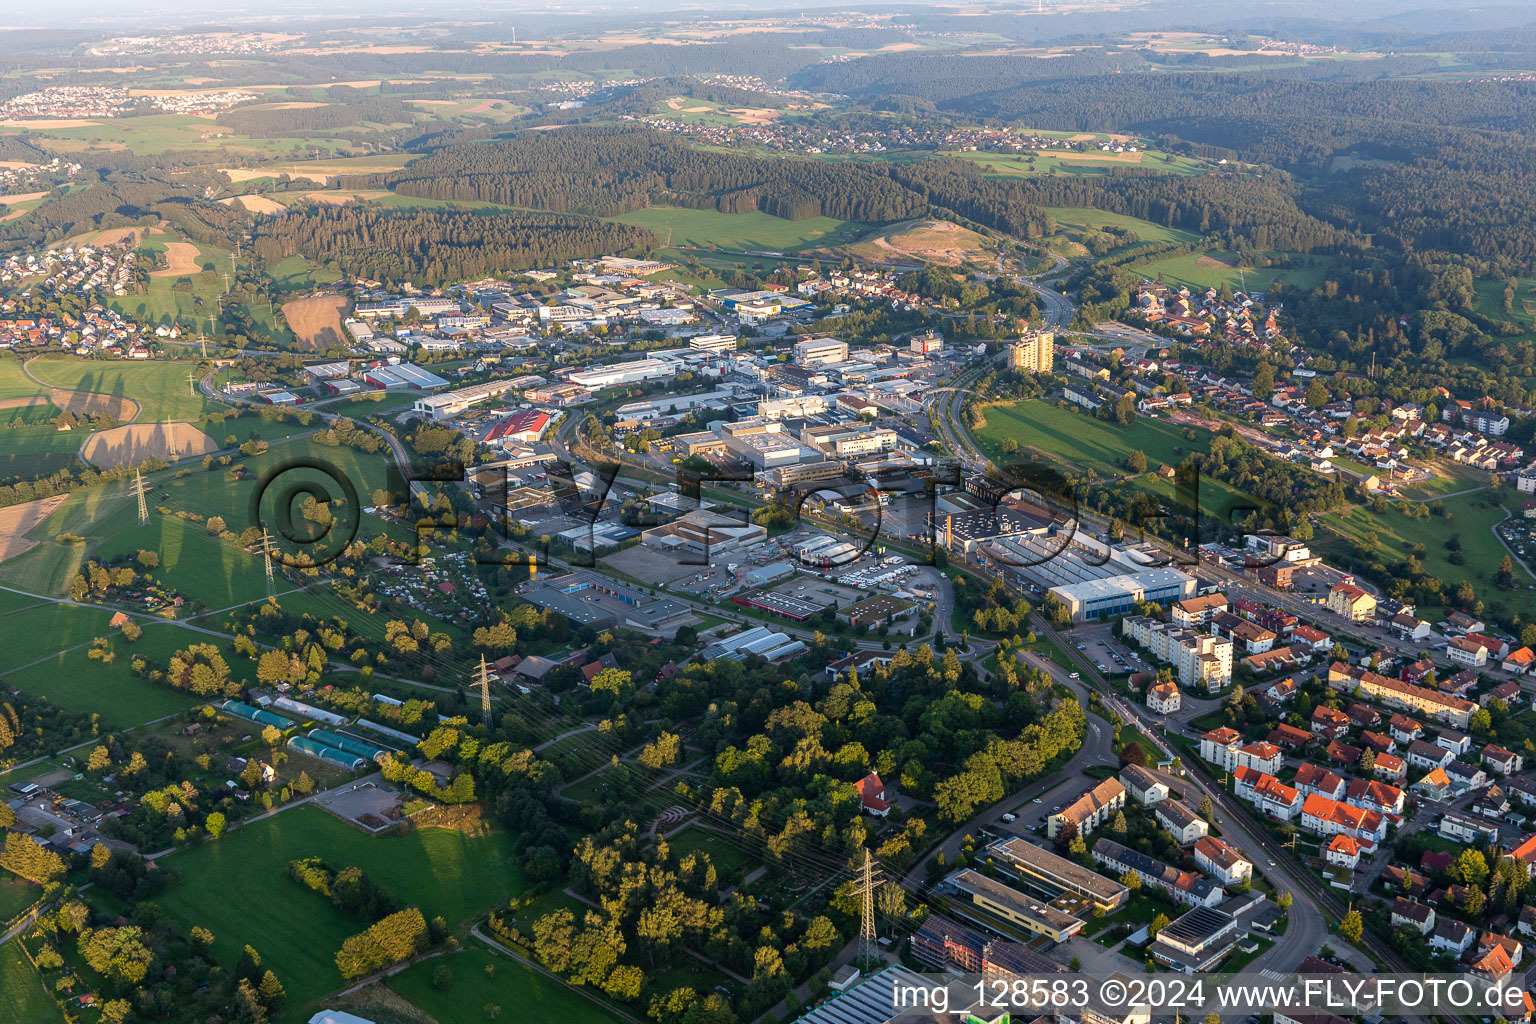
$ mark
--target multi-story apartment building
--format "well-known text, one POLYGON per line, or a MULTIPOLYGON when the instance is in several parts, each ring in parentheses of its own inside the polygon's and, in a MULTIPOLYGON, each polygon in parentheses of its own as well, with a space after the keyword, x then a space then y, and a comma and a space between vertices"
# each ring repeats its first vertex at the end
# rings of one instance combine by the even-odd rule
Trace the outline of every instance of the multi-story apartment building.
POLYGON ((1054 334, 1048 331, 1028 332, 1007 348, 1009 369, 1026 372, 1045 373, 1051 372, 1054 364, 1054 334))
POLYGON ((1129 616, 1122 621, 1122 633, 1130 637, 1160 660, 1173 664, 1177 681, 1187 687, 1203 686, 1210 692, 1219 690, 1230 682, 1232 672, 1233 642, 1229 639, 1156 621, 1144 616, 1129 616))

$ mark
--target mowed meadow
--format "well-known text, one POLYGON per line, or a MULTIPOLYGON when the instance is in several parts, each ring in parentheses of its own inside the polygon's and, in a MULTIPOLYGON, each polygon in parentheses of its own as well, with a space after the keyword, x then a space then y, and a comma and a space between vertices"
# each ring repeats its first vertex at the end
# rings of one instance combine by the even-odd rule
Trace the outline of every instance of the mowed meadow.
POLYGON ((189 928, 198 924, 213 931, 220 961, 233 962, 248 943, 286 983, 290 1018, 307 1019, 316 1000, 344 984, 333 958, 347 937, 365 929, 367 922, 347 917, 322 897, 289 878, 287 864, 295 859, 317 855, 335 867, 356 866, 396 895, 402 906, 418 906, 428 920, 440 915, 451 929, 465 925, 523 891, 511 837, 499 832, 473 839, 453 830, 430 828, 381 837, 371 836, 313 806, 300 806, 235 830, 220 838, 169 857, 162 863, 182 879, 158 897, 162 908, 189 928))

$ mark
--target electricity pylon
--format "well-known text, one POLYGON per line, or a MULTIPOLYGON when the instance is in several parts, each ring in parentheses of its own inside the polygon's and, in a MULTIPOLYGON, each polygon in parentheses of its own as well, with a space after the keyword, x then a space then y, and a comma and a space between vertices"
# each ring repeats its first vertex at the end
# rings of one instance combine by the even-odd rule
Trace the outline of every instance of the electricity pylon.
POLYGON ((860 958, 862 970, 869 970, 869 965, 875 958, 875 950, 877 938, 874 911, 874 890, 883 880, 877 881, 873 875, 873 860, 870 851, 866 848, 861 880, 859 886, 861 906, 860 958))
POLYGON ((263 527, 260 549, 264 562, 267 596, 270 599, 275 597, 275 581, 273 565, 271 554, 271 544, 269 535, 265 527, 263 527))
POLYGON ((490 689, 491 675, 486 662, 485 656, 482 654, 477 672, 471 688, 479 688, 481 699, 482 720, 489 724, 491 715, 491 704, 490 689))
POLYGON ((133 493, 137 496, 138 514, 140 525, 147 525, 149 521, 147 502, 147 491, 140 471, 136 469, 133 493))

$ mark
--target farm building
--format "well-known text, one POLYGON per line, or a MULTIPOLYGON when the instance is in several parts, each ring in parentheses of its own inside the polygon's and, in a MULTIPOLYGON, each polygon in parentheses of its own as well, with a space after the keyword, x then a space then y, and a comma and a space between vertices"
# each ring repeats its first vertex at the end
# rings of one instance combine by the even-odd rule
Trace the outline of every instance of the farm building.
POLYGON ((354 771, 366 762, 365 758, 317 742, 305 736, 293 736, 288 741, 288 746, 293 749, 322 761, 354 771))
POLYGON ((317 728, 309 733, 309 739, 370 760, 377 760, 389 753, 386 749, 363 741, 353 737, 317 728))
POLYGON ((245 719, 263 725, 271 725, 281 729, 287 729, 293 727, 295 723, 290 719, 272 712, 233 700, 227 700, 220 706, 220 710, 229 715, 245 719))
POLYGON ((286 697, 278 697, 272 702, 274 707, 295 713, 313 720, 333 725, 340 725, 345 723, 346 719, 341 716, 286 697))

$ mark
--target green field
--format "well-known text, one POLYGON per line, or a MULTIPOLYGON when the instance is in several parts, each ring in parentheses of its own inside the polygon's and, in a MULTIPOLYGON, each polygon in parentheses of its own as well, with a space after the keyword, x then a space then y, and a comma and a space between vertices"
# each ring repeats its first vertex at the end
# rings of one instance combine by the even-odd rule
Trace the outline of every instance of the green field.
POLYGON ((36 425, 0 427, 0 479, 30 479, 51 474, 76 465, 79 447, 88 435, 84 430, 58 431, 53 422, 59 411, 50 406, 38 406, 29 408, 0 411, 0 415, 11 414, 11 422, 28 422, 36 425))
MULTIPOLYGON (((1513 601, 1516 607, 1529 606, 1530 599, 1526 593, 1508 598, 1511 592, 1494 589, 1493 579, 1506 552, 1491 527, 1505 518, 1504 506, 1487 507, 1479 500, 1487 496, 1481 492, 1442 499, 1451 519, 1434 516, 1421 520, 1409 519, 1393 507, 1379 516, 1366 506, 1343 513, 1330 513, 1320 519, 1317 536, 1325 553, 1336 544, 1329 544, 1330 537, 1344 537, 1369 548, 1369 533, 1376 533, 1376 547, 1385 559, 1404 560, 1413 544, 1424 544, 1426 552, 1422 560, 1425 571, 1445 582, 1450 593, 1461 579, 1470 580, 1479 598, 1491 604, 1503 599, 1513 601), (1464 565, 1451 564, 1444 544, 1451 535, 1459 536, 1464 565)), ((1515 579, 1524 587, 1536 582, 1514 562, 1515 579)), ((1510 505, 1518 508, 1517 496, 1509 499, 1510 505)))
MULTIPOLYGON (((351 145, 349 141, 333 138, 278 138, 260 139, 225 132, 222 136, 203 138, 204 134, 218 127, 215 122, 191 115, 166 114, 87 121, 77 126, 43 128, 24 131, 28 137, 41 137, 50 150, 68 153, 92 150, 128 150, 137 156, 153 156, 172 149, 211 151, 275 158, 291 153, 299 146, 312 153, 318 147, 333 153, 351 145)), ((9 134, 22 134, 22 130, 9 130, 9 134)))
MULTIPOLYGON (((133 675, 129 661, 136 652, 164 664, 172 652, 195 642, 216 642, 216 638, 167 623, 149 623, 136 645, 119 638, 113 641, 114 661, 91 660, 84 649, 74 650, 0 676, 5 685, 45 697, 61 707, 78 712, 97 713, 109 726, 128 727, 181 711, 197 702, 193 695, 156 684, 133 675)), ((233 674, 252 674, 249 660, 230 658, 233 674)), ((103 627, 110 613, 98 610, 103 627)), ((102 635, 110 635, 112 631, 101 629, 102 635)))
POLYGON ((835 245, 858 240, 870 230, 869 225, 823 217, 790 221, 759 212, 744 214, 727 214, 712 210, 697 210, 658 206, 632 212, 610 219, 650 229, 657 237, 659 245, 692 246, 750 250, 791 251, 804 248, 835 245))
POLYGON ((1039 399, 984 410, 986 425, 975 434, 985 453, 999 464, 1027 457, 1024 448, 1035 448, 1045 455, 1116 478, 1126 474, 1125 459, 1133 449, 1144 452, 1151 470, 1160 464, 1177 465, 1191 453, 1209 451, 1209 434, 1198 431, 1198 441, 1187 441, 1173 424, 1141 417, 1125 428, 1072 407, 1062 408, 1039 399), (1012 456, 1005 455, 1000 447, 1007 437, 1016 440, 1021 450, 1012 456))
POLYGON ((597 1024, 615 1019, 601 1005, 572 988, 539 973, 510 958, 476 947, 453 955, 416 964, 385 982, 389 988, 443 1024, 461 1024, 488 1019, 484 1008, 493 1004, 501 1008, 502 1019, 513 1021, 560 1022, 564 1024, 597 1024), (452 981, 445 991, 432 986, 432 975, 439 965, 449 966, 452 981), (494 978, 486 973, 493 966, 494 978))
POLYGON ((288 879, 289 860, 318 855, 337 867, 356 865, 398 896, 403 906, 419 906, 428 919, 439 914, 454 927, 503 903, 522 888, 514 862, 516 851, 505 834, 472 840, 455 831, 432 829, 384 837, 373 837, 308 804, 281 813, 174 856, 166 862, 183 879, 160 896, 162 907, 189 927, 197 923, 214 931, 219 958, 232 963, 246 942, 255 947, 288 988, 290 1013, 343 986, 332 957, 347 937, 362 930, 365 924, 343 915, 322 898, 288 879))
POLYGON ((50 1024, 64 1019, 44 988, 42 980, 27 958, 18 939, 0 946, 0 1024, 50 1024))
POLYGON ((1182 285, 1201 291, 1227 284, 1234 292, 1245 287, 1251 294, 1267 291, 1271 282, 1278 278, 1286 287, 1309 289, 1321 283, 1327 271, 1321 267, 1308 267, 1295 269, 1238 267, 1236 257, 1230 253, 1214 250, 1207 253, 1187 253, 1136 264, 1133 269, 1154 280, 1171 285, 1182 285))
POLYGON ((1167 227, 1134 217, 1090 208, 1054 208, 1046 207, 1045 211, 1060 227, 1081 232, 1090 229, 1118 228, 1134 231, 1143 242, 1175 242, 1184 243, 1196 241, 1197 235, 1180 229, 1167 227))
POLYGON ((1197 160, 1165 153, 1145 151, 1138 154, 1114 154, 1097 151, 1077 152, 1042 150, 1038 155, 985 152, 944 152, 938 155, 966 160, 983 167, 988 174, 1002 176, 1033 175, 1104 175, 1117 168, 1139 168, 1163 174, 1188 175, 1202 173, 1208 168, 1197 160))
POLYGON ((149 525, 141 526, 135 522, 103 543, 95 554, 99 559, 131 554, 141 549, 155 551, 160 555, 160 566, 149 574, 163 584, 170 585, 189 601, 199 601, 211 609, 221 609, 245 602, 264 600, 266 589, 264 566, 260 559, 231 542, 208 534, 205 525, 170 516, 152 516, 149 525))
POLYGON ((41 888, 20 878, 7 874, 0 874, 0 923, 7 922, 32 905, 44 893, 41 888))
POLYGON ((1536 278, 1515 278, 1515 295, 1509 315, 1504 312, 1503 295, 1507 279, 1477 278, 1474 283, 1476 294, 1473 306, 1476 312, 1494 320, 1512 323, 1521 330, 1521 334, 1505 339, 1506 343, 1512 346, 1522 340, 1529 340, 1536 336, 1536 278))
MULTIPOLYGON (((1202 517, 1213 517, 1227 523, 1242 521, 1251 509, 1265 509, 1265 503, 1220 480, 1202 475, 1199 480, 1198 499, 1198 511, 1202 517)), ((1149 473, 1138 477, 1134 482, 1137 487, 1157 496, 1174 507, 1183 500, 1174 482, 1149 473)))
POLYGON ((38 384, 27 376, 23 368, 22 360, 13 355, 7 354, 0 357, 0 399, 6 399, 28 397, 39 394, 41 390, 38 384))
POLYGON ((702 852, 707 854, 722 876, 755 861, 744 848, 748 846, 739 834, 728 836, 696 826, 690 826, 667 840, 674 855, 679 856, 691 852, 702 852))
POLYGON ((108 361, 46 357, 32 361, 27 368, 39 379, 55 386, 108 394, 131 399, 141 406, 138 422, 195 421, 205 413, 219 408, 199 393, 190 393, 186 375, 197 370, 197 363, 158 360, 138 361, 108 361))
POLYGON ((115 481, 77 491, 68 496, 55 512, 33 530, 29 536, 41 543, 29 551, 0 563, 0 583, 35 593, 54 595, 64 594, 73 575, 90 554, 95 542, 137 522, 136 504, 129 492, 130 482, 115 481), (67 534, 88 538, 88 543, 59 543, 57 539, 67 534))
POLYGON ((113 613, 105 610, 48 602, 5 615, 3 628, 6 634, 6 669, 15 668, 65 649, 88 643, 98 636, 105 636, 112 632, 107 625, 113 613))
MULTIPOLYGON (((199 269, 195 272, 168 276, 154 273, 148 279, 144 295, 129 294, 111 299, 111 305, 125 314, 145 323, 195 325, 204 332, 209 329, 208 316, 217 313, 219 296, 224 292, 223 273, 230 271, 230 252, 208 245, 195 243, 199 253, 195 260, 199 269), (179 288, 178 283, 184 279, 190 282, 190 290, 179 288)), ((140 249, 163 250, 166 242, 187 240, 165 235, 145 237, 140 249)))
MULTIPOLYGON (((363 455, 355 449, 323 446, 306 435, 275 441, 265 454, 243 461, 251 473, 247 479, 229 485, 223 472, 197 469, 178 479, 176 470, 165 470, 145 477, 150 484, 151 525, 140 527, 129 481, 115 481, 75 492, 31 536, 43 543, 23 554, 0 563, 0 583, 37 593, 62 595, 79 566, 102 546, 108 555, 173 543, 178 566, 197 568, 191 554, 206 551, 219 571, 176 573, 164 578, 169 585, 216 608, 262 595, 251 593, 253 559, 238 551, 205 546, 190 538, 209 515, 224 517, 227 528, 237 534, 252 524, 250 504, 264 472, 307 458, 334 468, 335 476, 352 482, 361 504, 370 503, 372 491, 387 484, 385 455, 363 455), (198 521, 181 524, 160 523, 159 507, 195 513, 198 521), (59 544, 55 539, 66 533, 86 538, 86 543, 59 544), (228 581, 217 578, 227 568, 231 575, 228 581)), ((333 497, 342 498, 341 488, 326 475, 310 470, 290 469, 268 490, 262 518, 273 523, 273 503, 292 483, 315 482, 333 497)), ((227 431, 241 437, 260 425, 244 419, 213 429, 219 443, 227 431)), ((363 540, 384 528, 377 520, 365 519, 358 535, 363 540)))
POLYGON ((267 271, 279 291, 310 291, 321 285, 333 283, 341 278, 340 272, 316 266, 300 255, 293 255, 270 267, 267 271))

